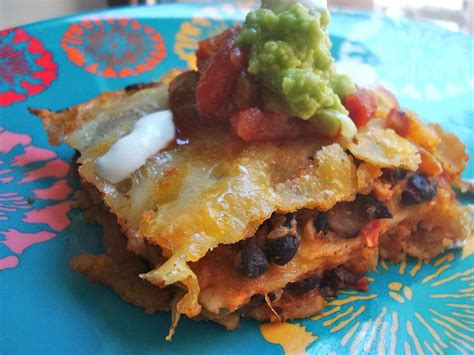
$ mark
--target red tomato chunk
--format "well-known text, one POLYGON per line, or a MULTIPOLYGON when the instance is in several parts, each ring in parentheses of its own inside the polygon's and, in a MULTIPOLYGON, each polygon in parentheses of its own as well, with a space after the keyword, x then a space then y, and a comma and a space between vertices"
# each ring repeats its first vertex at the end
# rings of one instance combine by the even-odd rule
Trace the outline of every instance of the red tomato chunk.
POLYGON ((345 99, 343 103, 345 107, 349 112, 349 116, 354 122, 357 127, 360 127, 366 124, 370 119, 374 117, 377 111, 377 103, 375 97, 368 91, 364 89, 360 89, 353 94, 348 95, 345 99))
POLYGON ((211 121, 220 122, 227 122, 230 118, 237 110, 232 100, 233 89, 240 72, 246 67, 246 60, 243 58, 244 52, 234 48, 234 41, 240 31, 236 28, 230 28, 225 32, 218 45, 217 50, 213 53, 214 47, 211 49, 207 48, 210 43, 199 45, 202 50, 200 65, 203 66, 196 91, 197 107, 199 114, 207 118, 211 121), (203 61, 209 53, 210 57, 204 62, 203 61))
POLYGON ((405 137, 409 134, 410 130, 410 119, 408 115, 404 112, 398 109, 394 108, 390 110, 390 111, 387 117, 387 123, 389 127, 393 129, 401 136, 405 137))

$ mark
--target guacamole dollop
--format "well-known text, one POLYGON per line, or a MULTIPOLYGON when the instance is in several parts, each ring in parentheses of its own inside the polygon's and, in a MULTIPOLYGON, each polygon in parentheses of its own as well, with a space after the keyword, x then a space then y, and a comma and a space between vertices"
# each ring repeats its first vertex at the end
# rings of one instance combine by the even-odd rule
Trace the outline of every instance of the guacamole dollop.
POLYGON ((355 135, 355 128, 340 100, 355 90, 354 84, 347 76, 337 74, 334 67, 334 61, 330 52, 331 44, 326 29, 329 22, 328 10, 310 11, 298 2, 287 10, 277 12, 264 8, 248 13, 241 32, 236 41, 237 45, 250 48, 248 71, 260 79, 263 85, 263 98, 265 106, 271 110, 285 110, 302 119, 311 120, 321 128, 323 134, 331 135, 340 131, 345 135, 355 135))

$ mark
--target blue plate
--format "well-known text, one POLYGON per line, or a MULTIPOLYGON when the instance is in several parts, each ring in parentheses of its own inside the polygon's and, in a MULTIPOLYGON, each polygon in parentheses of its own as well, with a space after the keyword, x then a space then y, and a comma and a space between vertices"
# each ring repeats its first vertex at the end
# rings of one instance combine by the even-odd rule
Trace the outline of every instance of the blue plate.
MULTIPOLYGON (((170 314, 147 315, 140 309, 125 303, 108 289, 92 284, 68 267, 69 258, 82 252, 97 253, 101 251, 101 229, 84 221, 81 211, 68 207, 78 183, 70 173, 71 148, 50 146, 39 120, 28 113, 27 107, 62 109, 92 98, 102 92, 121 88, 126 85, 153 80, 172 69, 193 67, 197 40, 217 33, 229 25, 242 19, 249 9, 226 5, 208 7, 193 5, 164 5, 113 10, 43 22, 0 32, 0 354, 185 353, 293 353, 306 351, 319 354, 359 352, 411 353, 472 353, 474 349, 474 275, 472 245, 463 252, 449 251, 427 264, 412 260, 396 265, 382 263, 370 275, 370 292, 345 291, 327 307, 323 315, 278 326, 261 326, 253 320, 243 320, 239 330, 230 333, 214 323, 182 320, 171 344, 164 340, 170 321, 170 314)), ((450 32, 431 25, 356 13, 333 12, 331 29, 335 59, 349 59, 372 65, 383 83, 395 92, 404 106, 414 109, 427 121, 435 121, 459 135, 473 154, 474 80, 472 37, 450 32)), ((474 178, 474 166, 471 162, 463 177, 474 178)))

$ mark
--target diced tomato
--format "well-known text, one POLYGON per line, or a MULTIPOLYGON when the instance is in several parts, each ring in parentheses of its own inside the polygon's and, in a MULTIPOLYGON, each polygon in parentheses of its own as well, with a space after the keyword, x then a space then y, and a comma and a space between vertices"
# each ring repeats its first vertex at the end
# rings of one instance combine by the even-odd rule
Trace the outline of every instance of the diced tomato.
POLYGON ((362 229, 359 234, 359 236, 367 238, 366 239, 368 248, 373 248, 378 246, 380 232, 381 232, 383 226, 383 222, 380 220, 374 220, 365 225, 362 229))
POLYGON ((229 34, 228 31, 225 31, 220 34, 216 36, 208 38, 204 40, 198 42, 198 48, 196 52, 198 70, 202 70, 203 69, 208 59, 213 56, 224 39, 226 39, 229 34))
POLYGON ((374 96, 368 91, 364 89, 358 89, 354 94, 350 94, 345 98, 343 103, 345 107, 349 112, 349 116, 354 122, 357 127, 360 127, 366 124, 370 119, 374 117, 377 111, 377 102, 374 96))
POLYGON ((236 110, 231 98, 234 86, 239 74, 244 67, 244 60, 236 59, 243 52, 237 51, 233 47, 235 39, 240 31, 236 28, 231 28, 226 31, 226 36, 221 40, 217 49, 207 61, 201 71, 200 79, 196 90, 197 108, 201 115, 211 120, 223 122, 227 122, 228 120, 236 110))
POLYGON ((209 53, 207 48, 201 47, 201 42, 199 42, 199 46, 197 52, 196 50, 197 67, 200 72, 205 66, 205 65, 210 57, 210 53, 209 53))
POLYGON ((407 136, 410 131, 410 117, 404 112, 398 109, 394 108, 390 110, 387 116, 387 123, 388 127, 394 130, 401 136, 407 136))
POLYGON ((287 139, 294 139, 309 134, 313 131, 310 123, 283 113, 267 112, 262 111, 258 108, 254 107, 239 112, 234 115, 231 120, 231 125, 233 133, 239 137, 247 143, 256 142, 273 141, 287 139))
POLYGON ((244 48, 236 47, 234 47, 231 52, 230 57, 231 60, 234 65, 235 66, 241 68, 246 68, 248 65, 248 49, 244 48))
POLYGON ((354 288, 358 290, 365 291, 369 290, 368 289, 368 282, 366 278, 365 277, 361 277, 363 278, 359 279, 357 283, 353 285, 354 288))

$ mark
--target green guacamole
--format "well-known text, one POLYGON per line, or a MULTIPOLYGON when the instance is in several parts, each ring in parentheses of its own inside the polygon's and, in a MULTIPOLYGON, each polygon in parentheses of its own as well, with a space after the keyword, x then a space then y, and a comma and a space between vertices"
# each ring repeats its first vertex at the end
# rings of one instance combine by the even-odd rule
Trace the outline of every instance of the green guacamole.
MULTIPOLYGON (((275 13, 271 10, 262 8, 248 14, 240 34, 237 39, 237 45, 250 48, 248 71, 259 78, 263 84, 263 96, 264 102, 268 109, 288 111, 296 116, 306 120, 310 119, 321 128, 324 134, 332 135, 352 123, 347 116, 347 112, 341 103, 341 99, 355 90, 354 84, 348 76, 336 74, 334 67, 334 60, 331 55, 330 50, 331 44, 326 29, 329 22, 329 13, 325 10, 321 12, 311 12, 300 4, 296 3, 289 10, 275 13)), ((355 131, 355 127, 349 129, 355 131)))

